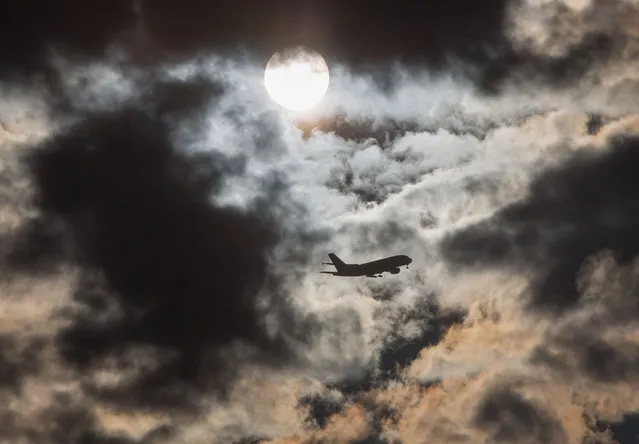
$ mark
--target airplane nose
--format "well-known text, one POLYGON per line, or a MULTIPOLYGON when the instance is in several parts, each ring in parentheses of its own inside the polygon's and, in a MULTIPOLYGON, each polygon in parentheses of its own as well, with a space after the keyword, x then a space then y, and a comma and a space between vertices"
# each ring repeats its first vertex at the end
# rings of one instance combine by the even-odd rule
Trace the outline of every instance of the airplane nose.
POLYGON ((410 258, 408 258, 408 262, 409 264, 413 262, 414 261, 410 258))

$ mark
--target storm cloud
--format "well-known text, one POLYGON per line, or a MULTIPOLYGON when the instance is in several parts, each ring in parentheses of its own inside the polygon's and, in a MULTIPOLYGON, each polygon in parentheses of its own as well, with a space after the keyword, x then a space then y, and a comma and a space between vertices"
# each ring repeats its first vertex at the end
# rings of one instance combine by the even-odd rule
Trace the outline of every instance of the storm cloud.
POLYGON ((594 150, 579 152, 555 168, 546 170, 533 181, 525 198, 501 209, 489 219, 454 233, 441 244, 445 255, 452 263, 470 266, 513 266, 513 271, 530 270, 533 274, 533 304, 555 311, 572 306, 580 299, 577 289, 577 273, 586 259, 602 250, 611 250, 621 264, 633 259, 639 250, 639 244, 634 228, 639 216, 636 194, 639 188, 633 166, 639 164, 639 139, 620 136, 612 140, 610 148, 600 152, 594 150))

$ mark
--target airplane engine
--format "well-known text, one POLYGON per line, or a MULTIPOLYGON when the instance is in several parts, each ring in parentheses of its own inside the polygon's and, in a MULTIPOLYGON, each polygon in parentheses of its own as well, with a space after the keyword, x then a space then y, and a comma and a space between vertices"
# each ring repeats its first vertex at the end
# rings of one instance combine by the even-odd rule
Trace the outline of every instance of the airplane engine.
POLYGON ((397 274, 401 271, 400 270, 399 268, 395 268, 390 271, 392 275, 393 274, 397 274))

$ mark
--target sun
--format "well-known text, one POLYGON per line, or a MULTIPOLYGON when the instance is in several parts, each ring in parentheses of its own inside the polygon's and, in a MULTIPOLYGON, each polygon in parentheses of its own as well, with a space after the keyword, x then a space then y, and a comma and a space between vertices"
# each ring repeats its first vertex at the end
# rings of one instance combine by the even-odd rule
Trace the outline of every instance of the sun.
POLYGON ((271 99, 288 110, 297 112, 306 111, 318 104, 327 92, 330 80, 328 65, 324 59, 318 52, 306 47, 298 46, 275 53, 269 60, 266 66, 264 76, 264 82, 266 90, 271 99))

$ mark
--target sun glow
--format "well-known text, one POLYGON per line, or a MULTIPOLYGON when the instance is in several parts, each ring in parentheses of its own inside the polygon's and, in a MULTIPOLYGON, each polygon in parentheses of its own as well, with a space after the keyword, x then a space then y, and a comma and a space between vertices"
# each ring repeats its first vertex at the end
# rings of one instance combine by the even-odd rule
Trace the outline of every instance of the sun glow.
POLYGON ((328 90, 330 78, 328 66, 323 57, 315 51, 301 47, 297 47, 276 53, 269 60, 265 69, 264 79, 265 87, 271 99, 286 109, 297 112, 309 110, 320 102, 328 90))

